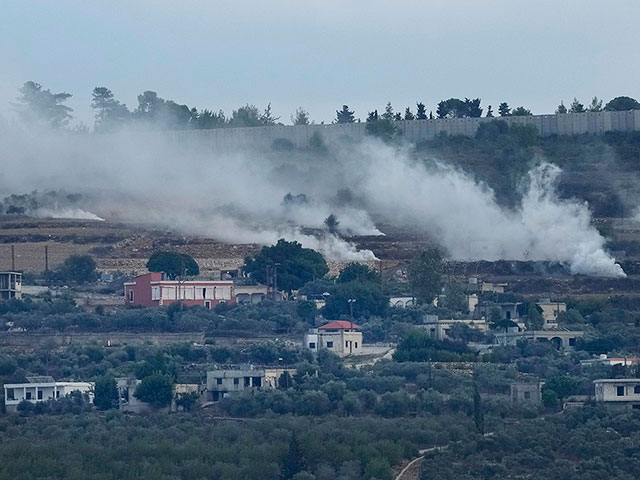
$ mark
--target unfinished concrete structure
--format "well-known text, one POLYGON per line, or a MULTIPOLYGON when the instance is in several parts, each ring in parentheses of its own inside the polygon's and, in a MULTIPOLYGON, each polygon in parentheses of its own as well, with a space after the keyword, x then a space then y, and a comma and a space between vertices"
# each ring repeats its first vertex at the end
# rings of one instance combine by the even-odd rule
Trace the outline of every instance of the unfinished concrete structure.
POLYGON ((279 387, 283 373, 287 372, 291 378, 295 373, 296 369, 276 368, 262 368, 251 366, 246 366, 233 369, 223 369, 207 371, 206 397, 208 401, 217 401, 222 399, 231 393, 236 392, 241 392, 247 390, 274 389, 279 387))
POLYGON ((6 271, 4 272, 0 272, 0 300, 22 299, 22 273, 13 271, 6 271))
POLYGON ((636 378, 619 378, 617 379, 600 379, 594 380, 595 394, 595 398, 596 402, 602 402, 609 407, 617 409, 627 409, 640 410, 640 379, 636 378))
POLYGON ((438 340, 450 339, 451 329, 456 325, 465 325, 470 328, 486 334, 490 328, 484 318, 478 319, 472 319, 468 318, 464 319, 441 319, 436 315, 426 315, 422 325, 419 326, 426 330, 430 336, 438 340))
POLYGON ((545 383, 536 379, 521 379, 510 384, 510 394, 512 403, 515 404, 525 402, 541 403, 542 399, 542 387, 545 383))

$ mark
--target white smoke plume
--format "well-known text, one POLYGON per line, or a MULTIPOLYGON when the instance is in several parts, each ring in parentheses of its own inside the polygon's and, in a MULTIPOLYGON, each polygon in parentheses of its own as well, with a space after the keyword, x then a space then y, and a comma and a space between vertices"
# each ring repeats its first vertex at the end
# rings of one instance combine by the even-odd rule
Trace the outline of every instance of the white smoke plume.
POLYGON ((331 214, 338 216, 340 233, 360 235, 381 235, 371 218, 424 232, 437 240, 453 259, 553 260, 567 264, 573 273, 621 277, 625 273, 603 249, 604 239, 590 223, 590 213, 586 204, 558 199, 554 192, 554 183, 561 170, 545 163, 530 172, 529 186, 518 209, 510 210, 499 206, 491 189, 452 167, 439 164, 430 168, 412 158, 408 151, 373 141, 334 149, 332 156, 287 155, 284 160, 271 153, 250 151, 216 152, 207 144, 206 132, 164 133, 123 132, 111 135, 33 134, 13 126, 0 132, 0 159, 4 167, 0 175, 0 190, 6 194, 40 189, 62 189, 83 194, 93 202, 82 207, 103 217, 169 227, 230 242, 272 244, 279 238, 294 239, 309 247, 321 250, 328 259, 367 260, 376 258, 371 251, 359 251, 351 244, 333 235, 312 233, 325 228, 323 221, 331 214))

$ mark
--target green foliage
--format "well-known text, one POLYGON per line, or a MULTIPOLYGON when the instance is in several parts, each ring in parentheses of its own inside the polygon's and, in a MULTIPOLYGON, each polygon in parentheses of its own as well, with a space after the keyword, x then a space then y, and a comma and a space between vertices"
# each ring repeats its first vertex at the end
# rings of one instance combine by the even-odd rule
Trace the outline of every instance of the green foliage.
POLYGON ((118 407, 118 392, 116 383, 113 377, 105 375, 96 379, 94 391, 94 405, 101 410, 106 410, 118 407))
POLYGON ((81 284, 95 281, 98 277, 95 260, 89 255, 73 255, 64 260, 62 265, 58 267, 55 271, 51 272, 51 279, 62 282, 72 282, 81 284))
POLYGON ((433 301, 441 291, 442 283, 442 276, 444 268, 442 256, 437 247, 429 247, 416 255, 409 266, 407 272, 410 287, 418 302, 427 304, 433 301))
POLYGON ((400 362, 425 362, 429 360, 440 361, 473 361, 477 356, 470 352, 464 344, 452 342, 447 340, 439 341, 431 337, 428 332, 422 329, 413 329, 404 335, 399 341, 395 352, 393 356, 394 360, 400 362))
POLYGON ((350 111, 348 105, 343 105, 341 110, 336 110, 336 118, 335 123, 341 124, 346 123, 354 123, 354 111, 350 111))
POLYGON ((299 317, 304 321, 312 324, 317 315, 318 311, 315 302, 311 301, 299 301, 296 306, 296 312, 299 317))
POLYGON ((379 283, 379 276, 377 272, 366 265, 358 262, 352 262, 348 264, 341 270, 336 283, 346 283, 354 281, 362 283, 379 283))
POLYGON ((53 128, 59 128, 67 126, 72 117, 71 113, 73 109, 63 104, 73 95, 66 93, 53 93, 48 89, 43 89, 42 85, 28 80, 19 90, 21 95, 17 99, 18 103, 15 106, 18 113, 24 122, 30 126, 41 125, 53 128))
POLYGON ((640 109, 640 103, 636 99, 626 96, 619 96, 611 100, 605 105, 604 110, 607 111, 622 111, 635 110, 640 109))
POLYGON ((294 115, 292 115, 291 120, 293 125, 309 125, 309 113, 301 107, 299 107, 296 111, 294 115))
POLYGON ((417 103, 416 118, 418 120, 425 120, 427 119, 426 110, 424 103, 420 102, 417 103))
POLYGON ((244 271, 260 283, 267 283, 267 265, 272 269, 277 266, 277 275, 278 287, 288 292, 300 288, 306 283, 325 276, 328 271, 326 262, 321 254, 311 249, 303 248, 301 244, 294 241, 290 243, 281 238, 275 246, 265 247, 253 258, 249 257, 245 259, 244 271))
POLYGON ((576 394, 579 386, 579 379, 573 376, 567 375, 556 375, 548 380, 543 387, 543 391, 554 391, 557 397, 561 400, 568 396, 576 394))
POLYGON ((287 453, 283 458, 281 471, 283 479, 293 479, 298 474, 306 470, 308 466, 308 464, 305 458, 305 453, 296 436, 295 432, 294 432, 289 443, 289 447, 287 453))
POLYGON ((137 399, 143 402, 145 402, 157 408, 161 408, 170 405, 173 394, 173 381, 171 376, 160 373, 154 373, 144 378, 139 385, 138 385, 134 394, 137 399))
POLYGON ((382 295, 380 285, 376 283, 352 281, 345 283, 338 283, 329 289, 330 294, 326 299, 323 315, 328 318, 335 319, 345 316, 349 316, 352 309, 354 318, 376 316, 380 316, 384 315, 388 307, 388 299, 382 295), (355 302, 349 302, 350 299, 355 299, 355 302))
POLYGON ((394 120, 386 118, 381 118, 370 121, 368 119, 365 128, 365 133, 370 136, 378 138, 386 143, 390 143, 396 140, 400 134, 399 128, 394 124, 394 120))
POLYGON ((536 330, 541 330, 544 324, 544 321, 542 313, 542 308, 534 302, 530 302, 527 307, 527 312, 528 322, 529 328, 536 330))
POLYGON ((256 106, 248 104, 233 111, 229 122, 229 126, 236 127, 252 127, 261 126, 262 124, 260 112, 256 106))
POLYGON ((195 260, 189 255, 176 252, 166 251, 162 251, 153 253, 146 265, 147 269, 152 272, 164 272, 169 278, 174 279, 178 277, 191 276, 199 275, 199 267, 195 260))
POLYGON ((530 110, 525 108, 525 107, 520 106, 512 110, 511 114, 509 115, 514 116, 527 116, 532 115, 531 111, 530 110))
POLYGON ((511 115, 511 110, 507 102, 503 102, 499 104, 499 115, 502 117, 511 115))
POLYGON ((105 87, 95 87, 92 93, 92 99, 91 108, 96 110, 95 119, 95 130, 102 132, 110 131, 122 125, 129 120, 131 114, 125 105, 116 100, 111 90, 105 87))
POLYGON ((465 98, 465 100, 461 100, 456 98, 450 98, 450 99, 439 102, 437 110, 438 118, 452 118, 475 117, 481 117, 482 113, 482 109, 480 106, 481 101, 479 98, 473 99, 465 98))
POLYGON ((468 303, 466 294, 460 282, 450 281, 444 287, 444 296, 438 306, 444 308, 457 312, 461 312, 465 313, 468 312, 468 303))

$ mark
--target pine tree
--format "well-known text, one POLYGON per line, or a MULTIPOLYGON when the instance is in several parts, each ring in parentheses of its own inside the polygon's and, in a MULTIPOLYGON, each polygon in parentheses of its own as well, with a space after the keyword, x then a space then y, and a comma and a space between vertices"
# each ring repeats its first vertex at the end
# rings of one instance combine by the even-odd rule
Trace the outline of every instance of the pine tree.
POLYGON ((499 104, 499 109, 498 111, 500 116, 509 116, 511 110, 507 102, 503 102, 499 104))
POLYGON ((419 120, 423 120, 427 119, 426 111, 425 106, 422 102, 418 102, 417 104, 417 108, 416 119, 419 120))
POLYGON ((381 116, 382 119, 389 120, 391 121, 394 120, 394 113, 393 108, 391 104, 391 102, 388 102, 385 108, 385 111, 381 116))
POLYGON ((474 381, 474 394, 473 398, 474 404, 474 420, 476 428, 479 434, 484 435, 485 431, 484 424, 484 409, 482 403, 481 397, 477 387, 477 385, 474 381))
POLYGON ((486 117, 490 118, 494 117, 493 110, 491 105, 489 105, 487 109, 486 117))
POLYGON ((282 477, 287 480, 291 479, 298 473, 307 469, 307 463, 304 457, 304 452, 299 442, 295 433, 293 433, 289 445, 288 451, 283 460, 282 467, 282 477))
POLYGON ((339 124, 346 123, 354 123, 354 111, 350 111, 348 105, 343 105, 341 110, 336 110, 336 118, 335 122, 339 124))
POLYGON ((561 102, 557 108, 555 113, 558 114, 565 114, 567 113, 567 109, 562 100, 561 102))
POLYGON ((415 120, 415 115, 411 112, 410 107, 406 107, 404 116, 404 120, 415 120))
POLYGON ((577 100, 578 99, 574 97, 574 99, 570 106, 569 112, 572 113, 583 113, 586 111, 584 105, 577 100))

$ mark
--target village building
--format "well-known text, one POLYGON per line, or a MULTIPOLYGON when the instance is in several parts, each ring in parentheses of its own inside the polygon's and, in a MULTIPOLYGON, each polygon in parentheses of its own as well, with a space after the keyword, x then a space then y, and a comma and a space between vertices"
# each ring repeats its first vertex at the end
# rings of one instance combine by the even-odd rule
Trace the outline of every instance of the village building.
POLYGON ((16 412, 20 402, 25 401, 33 403, 44 402, 50 400, 56 400, 76 391, 88 394, 90 403, 93 403, 93 395, 94 383, 90 382, 68 382, 62 381, 58 382, 49 376, 31 376, 27 377, 28 383, 10 384, 4 384, 4 394, 6 410, 9 412, 16 412))
POLYGON ((613 366, 621 366, 625 367, 630 366, 640 365, 640 357, 610 357, 606 354, 602 354, 595 358, 580 361, 581 366, 586 367, 593 367, 598 365, 613 366))
POLYGON ((500 345, 516 345, 519 340, 526 340, 538 342, 550 341, 557 349, 573 349, 577 344, 577 339, 584 337, 584 332, 559 328, 546 330, 523 330, 517 327, 507 329, 507 331, 498 331, 494 332, 495 344, 500 345))
POLYGON ((307 349, 315 353, 321 350, 327 350, 341 357, 352 355, 361 355, 363 351, 361 327, 349 321, 332 321, 318 328, 311 329, 304 335, 304 344, 307 349))
POLYGON ((229 280, 214 281, 210 280, 167 280, 164 274, 157 272, 152 272, 137 277, 131 282, 124 283, 125 304, 129 306, 137 305, 146 307, 165 306, 175 302, 181 302, 188 306, 198 305, 207 308, 211 308, 220 303, 235 302, 233 282, 229 280))
POLYGON ((536 303, 542 310, 542 314, 544 322, 543 328, 545 329, 558 328, 558 317, 560 313, 566 312, 567 308, 566 303, 557 301, 552 302, 550 299, 541 299, 536 303))
POLYGON ((234 285, 233 290, 237 303, 244 304, 256 304, 261 302, 266 299, 269 293, 267 285, 234 285))
POLYGON ((610 407, 617 409, 627 409, 640 410, 640 379, 636 378, 620 378, 616 379, 600 379, 594 380, 595 392, 595 402, 601 402, 610 407))
POLYGON ((22 273, 11 271, 0 272, 0 300, 22 299, 22 273))
POLYGON ((399 296, 395 297, 389 297, 389 305, 392 307, 397 307, 404 308, 416 305, 415 297, 409 296, 399 296))
POLYGON ((257 368, 253 366, 240 367, 242 368, 213 370, 207 372, 206 397, 207 401, 217 401, 222 399, 231 393, 249 390, 275 389, 279 387, 282 377, 286 371, 291 379, 296 372, 296 369, 274 368, 257 368))
POLYGON ((532 402, 538 404, 540 404, 542 400, 542 387, 545 383, 539 380, 527 379, 523 379, 519 381, 512 382, 510 386, 510 394, 512 403, 515 404, 526 402, 532 402))
POLYGON ((472 329, 485 333, 489 332, 489 326, 484 318, 478 319, 472 319, 468 318, 462 319, 441 319, 436 315, 425 315, 423 323, 420 327, 426 329, 430 336, 438 340, 450 339, 451 329, 456 325, 465 325, 472 329))

